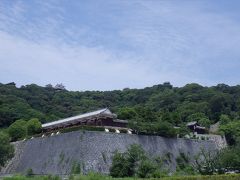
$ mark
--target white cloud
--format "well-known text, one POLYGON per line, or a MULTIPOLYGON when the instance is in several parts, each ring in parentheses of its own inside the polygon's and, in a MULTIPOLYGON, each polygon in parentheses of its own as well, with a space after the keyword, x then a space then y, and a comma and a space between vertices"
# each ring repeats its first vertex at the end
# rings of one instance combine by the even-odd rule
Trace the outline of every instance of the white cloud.
POLYGON ((147 63, 140 62, 136 61, 134 62, 126 58, 129 57, 117 57, 103 49, 99 48, 88 48, 83 46, 79 47, 74 47, 64 44, 60 45, 57 47, 52 45, 51 43, 39 44, 26 40, 8 35, 7 33, 0 32, 0 52, 5 52, 0 54, 0 61, 1 65, 0 70, 0 81, 5 82, 14 81, 20 84, 33 83, 39 83, 43 85, 50 83, 57 83, 62 82, 70 89, 80 90, 93 89, 100 89, 104 90, 109 89, 119 89, 130 86, 133 87, 142 87, 146 85, 151 85, 156 82, 158 78, 151 70, 147 63))
POLYGON ((71 4, 65 4, 60 1, 31 1, 31 3, 24 3, 24 1, 17 1, 8 5, 0 2, 0 82, 14 81, 20 84, 35 83, 43 85, 50 83, 56 84, 62 82, 70 89, 80 90, 93 89, 121 89, 125 87, 143 87, 168 81, 178 86, 187 83, 194 82, 211 85, 221 82, 232 84, 238 82, 236 76, 240 74, 235 71, 240 64, 238 60, 240 53, 238 49, 240 45, 240 24, 224 14, 209 11, 205 10, 206 4, 199 1, 188 3, 180 3, 176 1, 104 1, 96 5, 91 2, 83 3, 75 2, 71 4), (88 12, 75 8, 83 5, 87 4, 88 12), (234 72, 234 76, 229 73, 234 72))

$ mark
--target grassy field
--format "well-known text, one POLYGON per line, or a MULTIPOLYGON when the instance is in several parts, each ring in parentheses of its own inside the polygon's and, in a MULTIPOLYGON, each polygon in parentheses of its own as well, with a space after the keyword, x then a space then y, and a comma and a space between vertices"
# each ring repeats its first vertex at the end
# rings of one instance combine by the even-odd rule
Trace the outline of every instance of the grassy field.
MULTIPOLYGON (((231 175, 221 175, 203 176, 192 176, 166 177, 158 179, 144 179, 147 180, 240 180, 240 174, 235 174, 231 175)), ((62 179, 77 180, 141 180, 137 178, 112 178, 108 176, 104 176, 96 174, 91 174, 87 176, 71 176, 68 178, 64 178, 62 179)), ((48 175, 50 176, 36 176, 28 177, 22 176, 6 177, 2 179, 4 180, 59 180, 63 178, 61 178, 56 176, 52 176, 48 175)))

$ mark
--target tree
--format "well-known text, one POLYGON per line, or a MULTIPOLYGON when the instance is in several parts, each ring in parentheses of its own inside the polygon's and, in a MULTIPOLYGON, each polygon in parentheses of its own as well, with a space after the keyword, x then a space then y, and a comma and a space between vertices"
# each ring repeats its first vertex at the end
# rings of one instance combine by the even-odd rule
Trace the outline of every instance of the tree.
POLYGON ((173 125, 166 121, 161 121, 157 123, 154 127, 157 134, 164 137, 176 137, 176 131, 173 127, 173 125))
POLYGON ((238 142, 237 141, 240 136, 240 121, 236 121, 238 120, 234 121, 233 121, 224 125, 220 125, 220 127, 219 131, 225 134, 226 139, 229 145, 234 145, 238 142))
POLYGON ((215 152, 208 151, 201 149, 200 153, 195 157, 195 167, 201 174, 206 175, 211 175, 215 173, 222 174, 228 171, 232 171, 237 170, 237 172, 240 168, 240 147, 239 145, 235 145, 237 146, 228 147, 219 151, 215 152))
POLYGON ((118 118, 122 119, 126 119, 130 120, 131 119, 135 119, 137 115, 137 114, 134 108, 124 107, 126 108, 122 108, 118 110, 118 118))
POLYGON ((8 159, 12 158, 14 154, 14 149, 13 145, 10 144, 10 139, 8 135, 6 133, 0 132, 0 167, 3 166, 4 166, 8 159))
POLYGON ((231 120, 228 115, 224 114, 223 114, 221 115, 220 116, 220 123, 221 125, 225 125, 229 123, 231 120))
POLYGON ((140 163, 137 171, 138 177, 143 178, 148 178, 152 177, 154 173, 157 169, 156 165, 151 161, 148 159, 146 160, 142 160, 140 163))
POLYGON ((186 137, 185 136, 190 134, 191 131, 190 130, 185 124, 182 124, 177 130, 176 128, 177 133, 181 139, 181 137, 182 137, 186 137))
POLYGON ((198 123, 202 126, 209 128, 211 124, 211 122, 207 117, 205 118, 200 118, 198 121, 198 123))
POLYGON ((195 121, 196 121, 202 126, 209 128, 211 124, 211 122, 207 116, 203 113, 198 113, 200 112, 196 113, 195 113, 188 116, 187 119, 188 122, 195 121))
POLYGON ((217 94, 215 95, 211 98, 209 103, 210 105, 211 113, 212 111, 211 115, 213 119, 217 119, 218 120, 221 114, 223 114, 230 113, 232 104, 232 100, 230 95, 225 93, 220 93, 222 94, 217 94))
POLYGON ((40 121, 36 118, 34 118, 30 120, 27 122, 27 134, 30 135, 31 135, 41 132, 41 125, 40 121))
POLYGON ((8 132, 10 136, 12 141, 15 141, 26 137, 27 133, 27 128, 26 126, 27 122, 23 120, 19 120, 15 121, 13 124, 12 123, 8 129, 8 132))
POLYGON ((137 172, 137 168, 140 161, 146 159, 145 151, 143 150, 141 146, 136 144, 132 144, 128 149, 126 153, 126 157, 129 165, 129 169, 128 173, 130 173, 127 175, 131 176, 134 176, 137 172))
POLYGON ((141 146, 140 146, 136 144, 132 144, 127 150, 125 153, 123 153, 115 152, 115 153, 112 160, 112 165, 110 168, 110 175, 114 177, 128 177, 135 176, 137 173, 137 171, 140 161, 147 159, 144 151, 141 146))
MULTIPOLYGON (((113 112, 117 112, 119 118, 130 119, 135 122, 145 122, 144 126, 148 126, 157 122, 161 119, 177 126, 188 121, 188 117, 196 113, 203 113, 213 124, 218 121, 221 114, 228 115, 231 120, 236 119, 240 119, 240 86, 234 86, 220 85, 213 87, 206 87, 196 84, 189 84, 183 87, 174 87, 169 83, 164 83, 141 89, 132 89, 108 91, 88 91, 78 92, 63 90, 62 84, 59 89, 51 88, 51 84, 44 88, 35 84, 26 85, 19 88, 14 85, 6 85, 0 83, 0 127, 7 127, 18 119, 28 120, 34 117, 39 119, 42 123, 71 116, 105 107, 109 107, 113 112)), ((154 126, 150 126, 149 130, 154 130, 154 126)))
POLYGON ((215 170, 220 169, 219 166, 219 158, 222 156, 219 153, 219 152, 206 151, 205 149, 201 149, 199 153, 196 155, 195 160, 195 167, 200 174, 205 175, 212 175, 217 171, 215 170))
POLYGON ((224 149, 220 152, 219 165, 220 169, 226 169, 230 171, 235 170, 239 170, 240 168, 240 146, 238 145, 237 145, 233 147, 229 147, 224 149))
POLYGON ((126 157, 125 158, 125 154, 117 152, 115 152, 115 153, 112 160, 112 164, 110 168, 110 175, 113 177, 125 177, 129 176, 129 164, 126 157))
POLYGON ((136 144, 132 144, 127 150, 127 151, 123 153, 115 152, 112 161, 112 165, 110 168, 110 175, 113 177, 135 177, 137 176, 141 178, 152 177, 156 178, 160 178, 166 176, 168 173, 168 171, 164 166, 163 162, 169 161, 169 157, 164 158, 158 157, 153 159, 146 155, 145 151, 142 148, 142 147, 136 144))
POLYGON ((203 118, 207 118, 207 117, 204 113, 198 112, 199 113, 195 113, 188 116, 187 119, 188 122, 197 121, 198 121, 203 118))

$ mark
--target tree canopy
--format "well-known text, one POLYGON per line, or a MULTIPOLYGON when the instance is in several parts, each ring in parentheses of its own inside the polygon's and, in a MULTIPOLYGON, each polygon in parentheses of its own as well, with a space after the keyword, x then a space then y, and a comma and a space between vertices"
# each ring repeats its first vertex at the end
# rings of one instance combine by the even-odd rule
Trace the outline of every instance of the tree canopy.
MULTIPOLYGON (((109 107, 113 112, 117 113, 120 119, 128 119, 133 126, 139 126, 136 128, 146 130, 146 126, 152 127, 150 130, 160 134, 167 129, 171 130, 169 136, 175 133, 170 129, 174 126, 182 126, 190 121, 197 121, 202 125, 207 127, 221 120, 221 125, 226 125, 233 121, 239 121, 240 117, 240 86, 229 86, 224 84, 220 84, 216 86, 209 87, 205 87, 195 83, 189 84, 182 87, 173 87, 169 82, 140 89, 132 89, 126 88, 122 90, 104 91, 69 91, 64 88, 60 88, 49 84, 44 87, 33 84, 19 87, 15 87, 15 83, 0 84, 0 128, 8 127, 17 120, 21 120, 28 121, 33 118, 37 118, 42 123, 44 123, 63 118, 83 113, 101 108, 109 107), (138 122, 135 125, 133 122, 138 122)), ((31 129, 33 122, 28 122, 29 126, 27 129, 31 135, 31 131, 39 131, 31 129)))

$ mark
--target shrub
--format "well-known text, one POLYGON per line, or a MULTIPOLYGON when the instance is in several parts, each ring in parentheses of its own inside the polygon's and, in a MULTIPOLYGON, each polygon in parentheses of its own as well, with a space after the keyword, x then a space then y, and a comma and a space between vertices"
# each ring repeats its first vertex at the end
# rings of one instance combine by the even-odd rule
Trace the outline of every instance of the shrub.
POLYGON ((115 153, 112 160, 112 165, 110 169, 110 175, 114 177, 125 177, 129 176, 130 177, 136 175, 139 163, 140 162, 145 159, 146 159, 145 153, 141 146, 134 144, 133 144, 127 149, 128 150, 124 153, 115 152, 115 153))
POLYGON ((34 118, 30 120, 27 122, 27 131, 28 135, 33 135, 37 133, 40 133, 41 131, 41 125, 40 121, 36 118, 34 118))
POLYGON ((14 141, 25 138, 27 134, 27 132, 26 121, 22 120, 18 120, 16 121, 12 124, 9 126, 8 131, 8 132, 10 136, 12 141, 14 141))
POLYGON ((165 121, 161 121, 163 122, 160 122, 156 125, 155 130, 156 128, 157 135, 159 135, 165 137, 176 137, 177 132, 176 131, 170 123, 165 121))
POLYGON ((29 177, 33 175, 34 174, 32 169, 30 167, 28 170, 27 168, 26 175, 28 177, 29 177))
POLYGON ((184 169, 189 162, 189 157, 186 155, 184 154, 186 153, 180 152, 179 156, 176 158, 177 166, 180 170, 184 169))
POLYGON ((126 156, 125 158, 125 154, 117 152, 115 152, 115 153, 112 160, 112 166, 110 168, 110 175, 113 177, 125 177, 129 176, 129 161, 128 163, 126 156))
POLYGON ((72 174, 80 174, 81 172, 81 167, 80 163, 75 162, 72 164, 71 173, 72 174))
POLYGON ((137 172, 138 176, 141 178, 148 178, 152 177, 157 168, 156 165, 152 164, 154 163, 149 160, 142 160, 139 165, 137 172))
POLYGON ((0 170, 2 165, 3 166, 4 166, 8 159, 12 158, 14 154, 14 148, 10 143, 10 139, 8 135, 8 134, 1 132, 0 133, 0 170))

